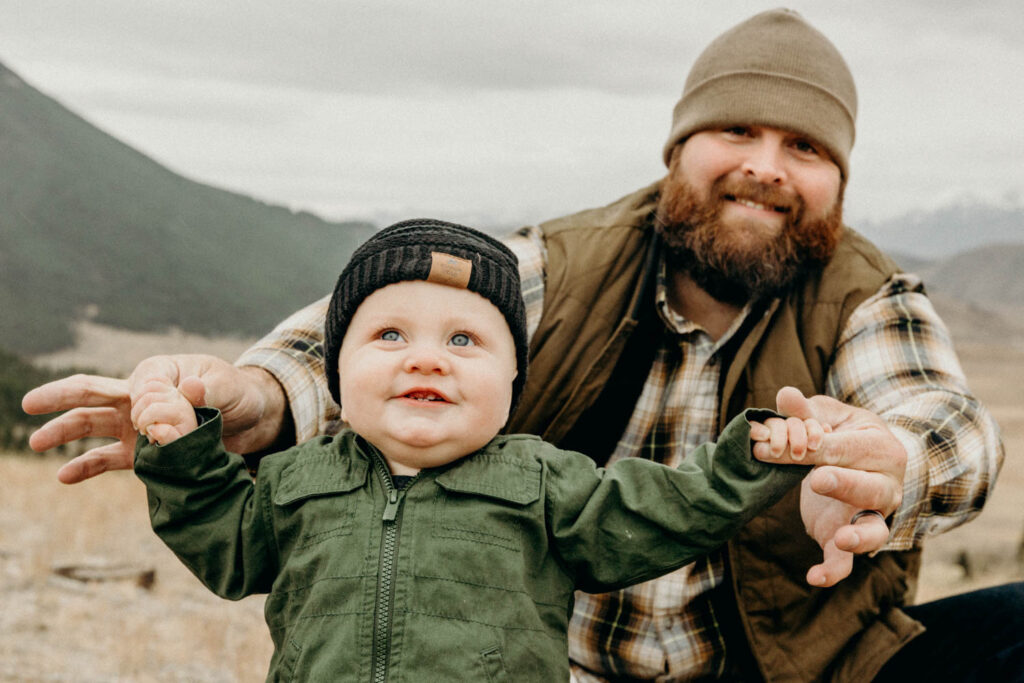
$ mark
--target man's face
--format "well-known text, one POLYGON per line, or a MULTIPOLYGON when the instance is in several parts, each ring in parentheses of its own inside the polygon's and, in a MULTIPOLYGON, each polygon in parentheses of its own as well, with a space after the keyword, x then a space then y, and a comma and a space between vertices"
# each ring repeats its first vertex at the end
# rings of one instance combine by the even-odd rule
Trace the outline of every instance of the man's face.
POLYGON ((394 474, 412 474, 424 467, 435 467, 465 456, 488 443, 506 422, 510 408, 513 380, 517 373, 514 341, 504 316, 490 301, 475 292, 423 281, 406 281, 385 286, 368 296, 357 309, 346 332, 339 354, 339 373, 342 416, 356 432, 376 446, 385 456, 394 474))
POLYGON ((688 271, 701 286, 718 299, 739 305, 753 298, 775 295, 799 274, 801 266, 825 262, 830 257, 841 234, 841 173, 822 146, 797 134, 769 127, 736 126, 702 131, 691 136, 673 154, 669 173, 663 185, 658 207, 658 227, 669 247, 670 264, 688 271))

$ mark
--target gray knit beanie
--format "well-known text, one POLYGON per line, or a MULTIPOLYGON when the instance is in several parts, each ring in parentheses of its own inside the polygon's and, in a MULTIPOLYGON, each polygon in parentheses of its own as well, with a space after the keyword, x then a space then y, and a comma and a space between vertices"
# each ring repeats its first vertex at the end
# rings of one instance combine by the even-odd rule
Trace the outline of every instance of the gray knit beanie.
POLYGON ((432 219, 414 219, 392 225, 375 234, 357 249, 339 277, 325 319, 324 351, 326 376, 331 396, 340 405, 338 363, 342 342, 352 317, 362 301, 375 291, 393 283, 412 280, 423 280, 470 290, 483 296, 496 306, 506 319, 515 344, 517 375, 513 381, 511 411, 515 409, 527 376, 528 354, 525 308, 521 291, 517 257, 506 245, 486 234, 465 226, 432 219))
POLYGON ((695 132, 715 127, 744 124, 768 126, 796 132, 824 145, 841 171, 844 180, 848 178, 849 155, 854 142, 857 99, 854 81, 846 63, 834 45, 794 10, 778 9, 760 13, 730 29, 714 40, 696 60, 686 81, 682 97, 675 107, 670 135, 663 151, 664 162, 668 164, 674 147, 695 132))

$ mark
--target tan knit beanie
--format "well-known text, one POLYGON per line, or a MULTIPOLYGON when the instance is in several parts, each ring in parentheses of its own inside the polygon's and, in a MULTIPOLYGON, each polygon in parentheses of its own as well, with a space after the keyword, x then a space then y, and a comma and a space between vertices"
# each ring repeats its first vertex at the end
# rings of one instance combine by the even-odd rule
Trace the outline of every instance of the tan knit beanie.
POLYGON ((709 128, 733 125, 762 125, 798 132, 824 145, 840 168, 844 179, 848 177, 849 155, 854 141, 857 98, 853 78, 842 56, 829 40, 793 10, 777 9, 761 13, 739 24, 716 38, 697 59, 688 76, 682 97, 674 109, 671 132, 662 154, 667 165, 674 147, 693 133, 709 128))

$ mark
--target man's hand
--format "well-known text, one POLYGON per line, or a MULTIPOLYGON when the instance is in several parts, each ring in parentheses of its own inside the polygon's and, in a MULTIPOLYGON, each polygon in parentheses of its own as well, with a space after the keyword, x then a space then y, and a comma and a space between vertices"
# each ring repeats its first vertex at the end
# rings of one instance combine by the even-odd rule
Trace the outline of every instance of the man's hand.
POLYGON ((90 450, 66 463, 58 473, 59 480, 68 484, 80 482, 109 470, 130 469, 133 465, 137 415, 132 412, 132 399, 140 396, 146 381, 163 381, 179 388, 194 406, 207 405, 220 409, 224 425, 224 446, 235 452, 251 452, 270 446, 281 430, 287 407, 283 391, 275 379, 264 370, 253 367, 239 368, 219 358, 203 355, 154 356, 141 362, 127 380, 87 375, 75 375, 40 386, 24 395, 22 406, 28 414, 41 414, 67 410, 68 412, 46 423, 30 437, 30 447, 39 452, 86 437, 108 437, 117 441, 90 450), (188 377, 197 381, 183 382, 188 377))
POLYGON ((906 462, 905 450, 881 418, 867 410, 847 405, 826 396, 804 397, 802 393, 790 386, 777 392, 777 411, 785 415, 802 419, 815 418, 831 430, 818 450, 803 452, 798 460, 787 451, 778 457, 773 456, 767 443, 754 444, 754 455, 764 462, 808 464, 816 465, 803 482, 801 492, 801 514, 807 533, 819 543, 823 550, 823 562, 810 568, 807 574, 808 584, 825 587, 834 585, 852 572, 853 555, 880 550, 888 539, 889 530, 883 519, 895 512, 901 503, 906 462), (878 510, 882 516, 869 514, 851 523, 852 517, 862 510, 878 510))

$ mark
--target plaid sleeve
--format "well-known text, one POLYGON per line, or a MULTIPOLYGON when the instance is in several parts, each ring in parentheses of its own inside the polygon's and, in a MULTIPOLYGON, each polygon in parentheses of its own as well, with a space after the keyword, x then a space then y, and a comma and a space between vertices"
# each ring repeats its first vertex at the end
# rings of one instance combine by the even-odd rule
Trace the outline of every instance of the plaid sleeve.
POLYGON ((537 226, 523 228, 508 236, 503 241, 517 255, 526 313, 528 340, 532 338, 539 324, 543 311, 543 302, 545 290, 546 262, 547 253, 543 234, 537 226))
MULTIPOLYGON (((290 316, 239 357, 237 365, 262 367, 275 377, 286 393, 295 426, 297 442, 302 442, 320 434, 334 434, 341 428, 340 409, 330 396, 324 370, 323 327, 330 296, 326 296, 290 316)), ((544 237, 537 227, 523 229, 507 237, 505 241, 518 258, 526 310, 528 333, 530 337, 538 326, 543 307, 545 260, 544 237)))
POLYGON ((926 296, 919 289, 919 277, 900 273, 889 280, 878 293, 861 304, 850 317, 840 339, 835 359, 827 380, 827 393, 843 402, 865 408, 881 416, 906 449, 908 458, 903 501, 895 516, 887 550, 900 550, 914 547, 927 535, 941 533, 973 518, 980 510, 1003 462, 1004 452, 999 430, 990 413, 969 390, 948 332, 926 296))
POLYGON ((326 296, 290 316, 239 357, 235 365, 261 367, 273 375, 285 391, 295 426, 297 444, 320 434, 334 434, 341 428, 340 409, 330 396, 324 371, 323 336, 324 321, 330 297, 326 296))

